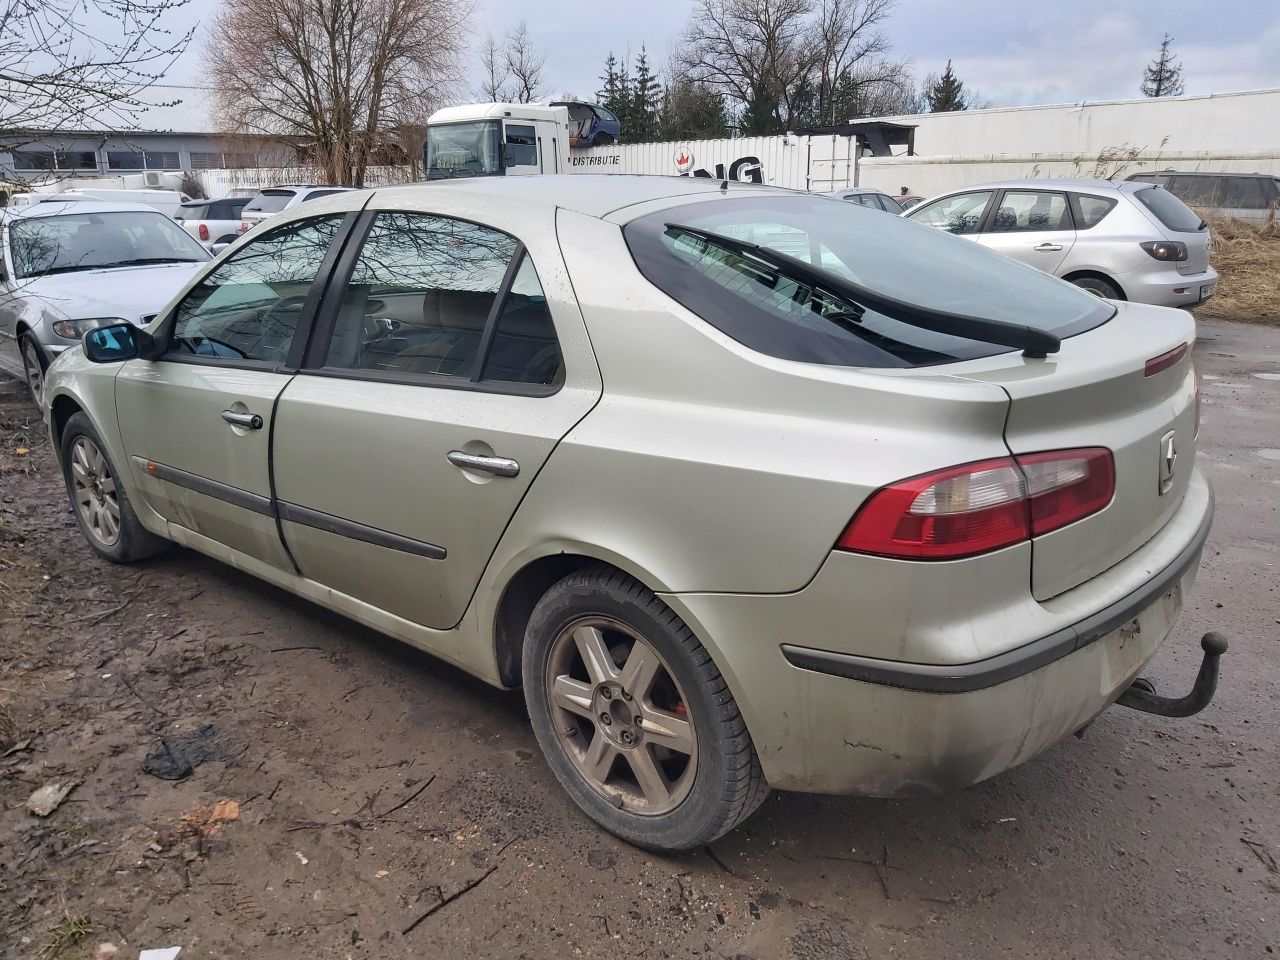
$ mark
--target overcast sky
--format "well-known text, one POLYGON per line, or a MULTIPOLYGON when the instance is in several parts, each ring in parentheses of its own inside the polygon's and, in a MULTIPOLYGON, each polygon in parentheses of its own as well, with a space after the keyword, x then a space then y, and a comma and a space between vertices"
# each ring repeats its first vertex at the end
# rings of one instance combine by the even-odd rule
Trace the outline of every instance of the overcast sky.
MULTIPOLYGON (((1153 56, 1165 31, 1174 36, 1174 50, 1182 60, 1187 95, 1280 86, 1280 2, 1276 0, 1144 0, 1073 0, 1069 3, 1046 3, 1029 0, 900 0, 886 31, 893 44, 893 55, 912 60, 917 76, 942 69, 949 57, 959 78, 994 106, 1137 97, 1142 68, 1153 56)), ((569 93, 588 98, 597 90, 605 54, 635 52, 645 43, 653 60, 664 65, 677 43, 692 6, 690 0, 652 0, 615 4, 584 4, 579 0, 543 0, 532 10, 525 0, 480 0, 474 28, 479 37, 489 30, 499 35, 524 16, 532 37, 547 53, 546 72, 553 96, 569 93)), ((169 82, 198 83, 201 74, 199 50, 191 50, 169 76, 169 82)), ((186 16, 207 22, 217 8, 218 0, 192 0, 186 16)))

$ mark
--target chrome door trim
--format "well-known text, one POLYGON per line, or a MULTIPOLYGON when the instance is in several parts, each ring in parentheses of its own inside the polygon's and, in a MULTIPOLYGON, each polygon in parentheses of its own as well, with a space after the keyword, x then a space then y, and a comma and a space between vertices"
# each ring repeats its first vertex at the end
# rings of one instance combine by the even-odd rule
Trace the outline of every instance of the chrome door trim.
POLYGON ((275 517, 276 513, 272 500, 254 493, 164 464, 135 455, 132 459, 137 467, 148 475, 268 517, 275 517))
POLYGON ((448 554, 445 548, 428 542, 416 540, 370 526, 284 501, 276 501, 280 519, 296 523, 337 535, 410 554, 436 560, 444 560, 448 554))

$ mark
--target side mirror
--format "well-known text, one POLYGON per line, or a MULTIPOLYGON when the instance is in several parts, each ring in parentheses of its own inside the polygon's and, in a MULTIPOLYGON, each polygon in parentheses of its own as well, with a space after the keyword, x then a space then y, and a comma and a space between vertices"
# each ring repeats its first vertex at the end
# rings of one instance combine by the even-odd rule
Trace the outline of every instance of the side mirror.
POLYGON ((231 243, 220 242, 212 244, 210 249, 213 256, 217 256, 230 247, 231 243))
POLYGON ((86 356, 90 361, 98 363, 112 363, 138 358, 153 359, 157 353, 155 340, 145 331, 130 324, 118 324, 89 330, 83 337, 83 348, 86 356))

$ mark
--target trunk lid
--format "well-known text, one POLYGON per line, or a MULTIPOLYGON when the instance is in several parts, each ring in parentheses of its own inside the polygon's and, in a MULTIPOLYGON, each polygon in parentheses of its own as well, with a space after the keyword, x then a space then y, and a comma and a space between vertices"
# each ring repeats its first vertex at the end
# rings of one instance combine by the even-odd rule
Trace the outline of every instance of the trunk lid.
POLYGON ((1031 588, 1037 600, 1047 600, 1101 573, 1141 547, 1172 517, 1187 488, 1195 454, 1195 387, 1189 352, 1195 336, 1194 318, 1184 311, 1123 303, 1113 319, 1092 331, 1063 340, 1060 352, 1040 361, 1009 354, 967 362, 955 374, 1002 387, 1011 398, 1004 439, 1013 454, 1092 446, 1109 447, 1115 458, 1116 490, 1112 502, 1100 512, 1033 540, 1031 588), (1187 354, 1162 371, 1146 376, 1146 362, 1185 345, 1187 354), (1165 466, 1172 452, 1172 470, 1165 466))

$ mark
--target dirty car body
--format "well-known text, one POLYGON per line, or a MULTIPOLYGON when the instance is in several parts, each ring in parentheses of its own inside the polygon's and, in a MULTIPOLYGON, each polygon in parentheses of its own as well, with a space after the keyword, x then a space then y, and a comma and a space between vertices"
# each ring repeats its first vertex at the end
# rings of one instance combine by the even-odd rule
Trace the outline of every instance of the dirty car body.
POLYGON ((1165 638, 1193 581, 1213 512, 1212 491, 1195 462, 1198 392, 1189 356, 1195 321, 1181 310, 1108 302, 942 232, 853 205, 831 218, 829 199, 686 178, 549 176, 516 185, 500 178, 332 195, 244 238, 141 333, 94 337, 95 362, 74 350, 49 372, 50 432, 66 463, 89 439, 104 455, 88 489, 70 465, 67 482, 90 544, 114 560, 146 555, 103 540, 86 518, 108 469, 145 534, 199 550, 435 654, 501 687, 523 686, 539 741, 563 786, 593 818, 631 841, 668 850, 704 844, 748 815, 771 788, 891 797, 970 785, 1029 759, 1083 726, 1123 695, 1165 638))

